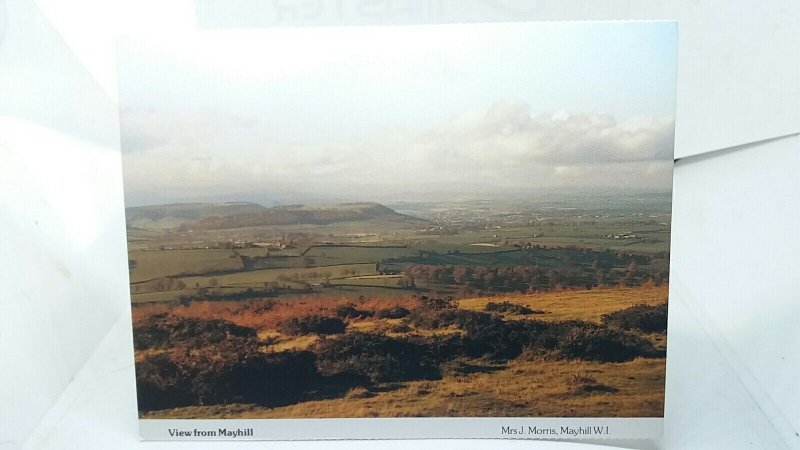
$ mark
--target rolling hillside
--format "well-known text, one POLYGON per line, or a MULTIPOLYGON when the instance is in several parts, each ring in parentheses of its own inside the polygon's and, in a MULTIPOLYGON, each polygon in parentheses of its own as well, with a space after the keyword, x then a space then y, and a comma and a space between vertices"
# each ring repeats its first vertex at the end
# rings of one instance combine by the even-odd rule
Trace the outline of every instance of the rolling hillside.
POLYGON ((141 206, 126 208, 126 223, 128 228, 155 228, 160 229, 175 228, 185 223, 213 216, 228 216, 240 214, 252 213, 265 210, 266 208, 258 204, 247 202, 233 202, 229 203, 183 203, 141 206))
POLYGON ((381 204, 367 202, 317 206, 301 205, 293 205, 271 208, 267 208, 254 203, 238 202, 221 204, 201 203, 188 203, 134 207, 126 209, 128 228, 177 228, 201 230, 225 229, 256 226, 303 224, 314 224, 321 225, 340 222, 375 220, 382 220, 411 223, 424 223, 422 219, 399 213, 381 204))

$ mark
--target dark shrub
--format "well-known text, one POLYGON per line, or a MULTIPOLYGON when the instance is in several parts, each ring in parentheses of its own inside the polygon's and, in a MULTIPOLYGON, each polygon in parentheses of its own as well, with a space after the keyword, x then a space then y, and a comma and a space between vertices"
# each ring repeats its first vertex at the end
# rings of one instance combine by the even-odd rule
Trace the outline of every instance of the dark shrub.
POLYGON ((354 318, 359 319, 371 317, 375 314, 371 311, 365 310, 360 310, 356 309, 353 305, 350 304, 346 305, 341 305, 336 308, 336 316, 342 319, 354 318))
POLYGON ((144 324, 134 327, 134 347, 138 350, 152 348, 166 348, 178 345, 187 345, 191 347, 201 347, 221 342, 230 337, 256 337, 256 329, 240 326, 228 321, 217 319, 201 319, 180 317, 164 313, 150 316, 144 324))
POLYGON ((221 367, 209 367, 200 370, 194 382, 194 391, 201 404, 252 403, 268 406, 284 405, 297 402, 304 391, 315 385, 318 378, 314 354, 308 351, 293 352, 285 351, 276 353, 260 353, 256 352, 221 367))
MULTIPOLYGON (((526 334, 530 331, 516 323, 508 323, 499 318, 486 313, 457 309, 433 309, 426 307, 413 309, 405 321, 418 328, 437 329, 454 326, 464 331, 466 336, 460 336, 448 342, 450 354, 444 354, 440 351, 440 357, 453 357, 461 355, 476 357, 488 356, 494 358, 513 358, 521 353, 523 343, 529 340, 526 334)), ((436 345, 444 345, 439 341, 436 345)))
POLYGON ((441 376, 436 362, 427 345, 402 338, 392 338, 381 335, 362 333, 352 333, 333 339, 325 339, 316 345, 317 362, 320 372, 326 375, 348 374, 366 376, 373 382, 401 381, 423 379, 437 379, 441 376))
POLYGON ((394 325, 389 328, 389 331, 396 333, 406 333, 412 330, 411 329, 407 324, 406 324, 402 323, 400 324, 394 325))
POLYGON ((573 358, 611 362, 628 361, 638 356, 653 357, 663 356, 663 352, 656 350, 650 342, 633 334, 608 328, 597 324, 579 321, 554 322, 532 321, 513 321, 505 322, 496 317, 489 321, 468 321, 463 328, 467 333, 466 339, 467 354, 474 357, 483 356, 506 359, 518 356, 524 348, 563 358, 573 358))
POLYGON ((645 332, 662 332, 667 330, 667 303, 655 306, 638 305, 612 313, 603 315, 601 319, 604 324, 611 326, 627 330, 636 329, 645 332))
POLYGON ((452 296, 450 296, 443 298, 439 297, 435 297, 431 298, 423 295, 419 299, 423 306, 424 307, 432 309, 441 309, 452 308, 454 307, 453 300, 454 300, 452 296))
POLYGON ((662 356, 661 352, 657 351, 649 341, 629 333, 619 331, 603 327, 576 327, 572 328, 566 336, 560 340, 557 349, 562 356, 568 358, 576 358, 608 362, 621 362, 631 360, 638 356, 662 356))
POLYGON ((479 357, 484 356, 493 358, 510 359, 517 357, 522 351, 523 344, 528 338, 526 330, 508 323, 499 318, 483 313, 477 313, 468 317, 460 326, 467 334, 465 338, 465 352, 468 356, 479 357))
POLYGON ((660 356, 650 342, 633 334, 608 328, 602 325, 579 321, 551 322, 527 320, 507 321, 491 314, 455 309, 434 310, 424 307, 412 310, 406 321, 416 327, 434 329, 455 326, 464 331, 465 335, 454 338, 445 348, 443 342, 427 342, 426 345, 442 347, 434 352, 438 362, 461 355, 472 357, 487 357, 495 359, 510 359, 519 356, 524 348, 564 358, 576 358, 611 362, 631 360, 637 356, 660 356))
POLYGON ((267 406, 284 405, 298 401, 304 391, 317 384, 319 377, 316 370, 314 354, 310 352, 284 352, 267 354, 258 352, 258 341, 232 337, 219 345, 201 349, 196 355, 178 352, 148 356, 136 364, 137 390, 140 410, 154 410, 192 405, 223 404, 236 402, 261 404, 267 406))
POLYGON ((456 358, 463 357, 467 352, 467 341, 464 335, 460 334, 447 334, 443 335, 424 337, 410 337, 409 341, 426 347, 432 360, 440 364, 456 358))
POLYGON ((291 335, 302 335, 315 333, 320 335, 333 334, 340 334, 345 332, 346 325, 340 318, 312 315, 301 317, 295 317, 280 323, 280 329, 283 333, 291 335))
POLYGON ((148 355, 135 364, 136 376, 136 387, 139 410, 148 411, 191 405, 196 400, 192 393, 191 384, 188 374, 184 371, 166 354, 148 355))
POLYGON ((398 319, 403 318, 409 315, 410 311, 408 309, 398 306, 393 307, 379 310, 376 315, 378 318, 385 319, 398 319))
POLYGON ((410 324, 418 328, 433 329, 444 328, 454 326, 461 328, 468 322, 476 322, 487 321, 491 319, 490 314, 459 309, 437 309, 429 307, 414 308, 405 319, 405 323, 410 324))
POLYGON ((534 310, 523 305, 515 304, 508 302, 497 303, 493 302, 488 302, 485 306, 484 310, 488 312, 498 312, 505 313, 518 314, 525 315, 534 314, 534 310))
POLYGON ((510 326, 515 327, 515 336, 526 346, 533 347, 549 351, 558 349, 558 347, 573 329, 598 329, 603 327, 593 323, 574 320, 570 321, 557 322, 535 321, 522 321, 510 322, 510 326))
POLYGON ((618 392, 618 389, 611 386, 606 385, 602 384, 589 384, 577 387, 575 392, 579 394, 607 393, 613 393, 618 392))

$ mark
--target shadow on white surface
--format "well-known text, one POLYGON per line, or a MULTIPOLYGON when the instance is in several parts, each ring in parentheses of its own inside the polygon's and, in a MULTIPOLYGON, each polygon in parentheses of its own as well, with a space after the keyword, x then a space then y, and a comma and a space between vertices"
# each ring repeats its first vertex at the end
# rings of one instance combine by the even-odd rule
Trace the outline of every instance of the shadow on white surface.
MULTIPOLYGON (((800 248, 800 236, 796 231, 800 215, 800 203, 797 198, 800 188, 800 136, 795 135, 680 161, 676 165, 674 190, 670 326, 681 329, 686 321, 672 308, 678 300, 689 310, 706 332, 706 337, 725 363, 717 373, 733 372, 734 378, 709 386, 716 390, 713 399, 725 396, 742 399, 736 413, 752 418, 736 428, 725 427, 733 435, 750 434, 750 441, 769 443, 760 448, 800 448, 800 406, 798 402, 797 375, 800 371, 800 355, 793 349, 800 341, 800 329, 797 325, 798 298, 796 284, 797 253, 800 248), (757 417, 762 415, 768 426, 760 427, 757 417)), ((693 357, 692 347, 675 349, 671 328, 667 384, 690 383, 709 374, 692 371, 690 363, 680 364, 687 356, 693 357)), ((677 397, 668 391, 668 412, 677 397)))
POLYGON ((125 250, 117 108, 87 72, 30 0, 0 0, 0 237, 0 296, 2 308, 0 323, 0 448, 18 448, 62 393, 128 302, 125 275, 125 250))
POLYGON ((95 146, 29 122, 0 116, 0 206, 0 234, 3 240, 0 246, 0 298, 3 302, 0 317, 0 387, 0 435, 2 448, 17 448, 39 420, 53 405, 128 303, 123 214, 119 155, 103 147, 95 146))

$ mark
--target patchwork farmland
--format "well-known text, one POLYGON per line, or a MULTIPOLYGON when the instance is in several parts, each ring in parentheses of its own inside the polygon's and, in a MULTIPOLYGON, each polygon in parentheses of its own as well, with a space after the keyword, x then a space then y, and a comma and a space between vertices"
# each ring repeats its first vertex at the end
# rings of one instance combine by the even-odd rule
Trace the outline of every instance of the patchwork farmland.
POLYGON ((669 218, 659 197, 648 208, 555 211, 521 204, 515 217, 484 210, 463 221, 465 205, 398 205, 395 209, 371 203, 290 208, 282 212, 237 203, 228 214, 225 205, 158 206, 129 211, 129 258, 140 413, 142 417, 336 417, 465 416, 475 415, 522 416, 540 415, 653 417, 662 415, 669 266, 669 218), (287 224, 297 216, 307 223, 287 224), (460 210, 456 217, 441 212, 460 210), (172 215, 192 216, 189 221, 172 215))

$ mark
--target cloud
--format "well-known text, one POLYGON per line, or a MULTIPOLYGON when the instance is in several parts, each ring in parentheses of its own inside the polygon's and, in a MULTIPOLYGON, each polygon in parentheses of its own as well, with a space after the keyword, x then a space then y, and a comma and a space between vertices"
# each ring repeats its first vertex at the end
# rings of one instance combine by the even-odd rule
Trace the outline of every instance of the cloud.
POLYGON ((433 180, 465 189, 477 181, 512 190, 524 190, 533 188, 611 186, 642 189, 668 189, 671 185, 672 156, 674 141, 674 122, 672 118, 636 117, 619 122, 612 115, 601 113, 570 113, 558 111, 532 115, 530 105, 517 101, 499 101, 482 110, 465 112, 436 126, 423 130, 396 130, 378 135, 364 146, 365 150, 358 160, 370 162, 364 168, 384 175, 382 180, 415 183, 421 180, 433 180))
POLYGON ((643 189, 670 189, 671 179, 674 121, 670 118, 637 117, 619 121, 609 114, 553 112, 532 114, 530 105, 517 101, 499 101, 482 110, 470 111, 423 129, 378 129, 364 138, 332 139, 286 137, 269 119, 256 120, 210 113, 189 116, 142 110, 123 113, 123 140, 126 189, 156 192, 160 189, 190 196, 224 192, 242 192, 247 190, 308 192, 312 196, 335 192, 355 199, 366 192, 389 196, 402 192, 416 191, 420 195, 431 189, 451 192, 494 189, 520 193, 539 188, 604 186, 643 189))
POLYGON ((468 159, 478 163, 489 163, 497 165, 544 164, 560 166, 620 162, 662 160, 672 160, 674 125, 672 118, 634 118, 619 124, 610 114, 594 113, 569 114, 562 111, 531 116, 529 104, 520 102, 502 101, 491 105, 485 112, 478 111, 463 114, 422 136, 416 145, 429 151, 468 159))

